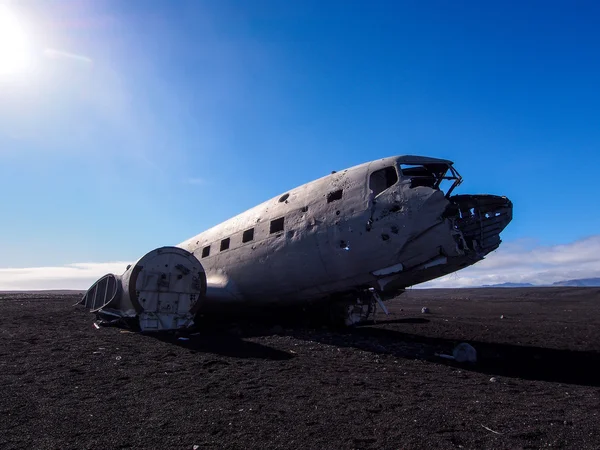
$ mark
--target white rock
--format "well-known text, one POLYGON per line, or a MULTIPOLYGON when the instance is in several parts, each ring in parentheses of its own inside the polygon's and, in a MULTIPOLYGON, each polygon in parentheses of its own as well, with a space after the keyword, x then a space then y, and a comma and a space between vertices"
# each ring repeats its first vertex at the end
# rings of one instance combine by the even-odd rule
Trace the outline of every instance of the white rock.
POLYGON ((477 361, 477 353, 474 347, 467 343, 461 343, 454 348, 453 353, 454 359, 458 362, 469 362, 473 363, 477 361))

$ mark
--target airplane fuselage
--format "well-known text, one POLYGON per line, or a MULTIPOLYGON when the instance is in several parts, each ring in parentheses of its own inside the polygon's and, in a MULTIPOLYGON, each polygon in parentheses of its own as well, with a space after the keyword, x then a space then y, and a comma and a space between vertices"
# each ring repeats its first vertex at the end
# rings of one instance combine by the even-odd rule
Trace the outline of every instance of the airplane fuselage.
POLYGON ((173 247, 162 247, 146 254, 119 276, 109 274, 97 281, 84 296, 83 303, 96 313, 115 318, 139 318, 141 329, 152 330, 180 328, 187 325, 200 313, 235 310, 243 306, 292 305, 304 302, 330 301, 369 291, 377 298, 396 295, 407 287, 454 272, 477 262, 500 245, 500 233, 512 219, 512 203, 505 197, 490 195, 451 195, 462 180, 451 161, 417 156, 398 156, 376 160, 337 172, 288 191, 173 247))
POLYGON ((398 290, 451 272, 480 260, 484 256, 469 249, 453 217, 443 217, 451 202, 442 190, 426 186, 412 186, 410 176, 403 175, 400 165, 427 162, 434 164, 452 164, 448 161, 418 157, 402 156, 377 160, 334 173, 286 192, 192 238, 178 245, 197 256, 207 274, 207 307, 232 302, 253 304, 298 302, 325 298, 332 294, 370 287, 384 291, 391 289, 398 290), (460 260, 458 265, 448 264, 448 259, 460 260))

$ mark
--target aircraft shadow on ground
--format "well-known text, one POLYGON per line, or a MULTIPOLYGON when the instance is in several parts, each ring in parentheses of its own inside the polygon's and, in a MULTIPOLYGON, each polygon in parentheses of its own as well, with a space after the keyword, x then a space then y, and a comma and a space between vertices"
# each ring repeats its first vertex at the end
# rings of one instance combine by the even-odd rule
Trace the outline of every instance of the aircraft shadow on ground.
MULTIPOLYGON (((451 354, 453 348, 462 340, 431 337, 374 327, 370 323, 351 329, 334 329, 321 326, 308 326, 304 323, 291 321, 287 323, 269 319, 260 321, 215 322, 198 326, 201 334, 189 336, 189 340, 180 340, 171 334, 156 334, 153 338, 194 351, 238 358, 256 358, 274 360, 288 360, 295 357, 287 352, 243 339, 249 337, 276 335, 287 335, 297 339, 344 347, 349 347, 371 352, 388 354, 405 359, 423 359, 433 363, 456 367, 465 370, 497 376, 592 386, 600 386, 600 353, 587 351, 576 351, 465 340, 477 350, 477 363, 471 364, 440 358, 436 353, 451 354)), ((378 320, 376 325, 399 323, 428 323, 429 319, 417 318, 404 318, 395 320, 378 320)))
POLYGON ((224 356, 239 358, 251 358, 282 361, 293 358, 292 354, 261 344, 245 340, 237 336, 223 333, 216 333, 197 335, 192 335, 185 337, 178 337, 171 334, 165 334, 159 333, 144 335, 149 337, 154 338, 162 342, 178 346, 194 352, 203 353, 209 353, 224 356))
MULTIPOLYGON (((336 343, 332 342, 330 338, 325 339, 335 345, 344 345, 368 351, 391 354, 398 357, 411 359, 420 358, 436 363, 496 376, 502 376, 541 381, 556 382, 592 386, 600 386, 600 353, 594 352, 565 350, 475 341, 466 341, 477 350, 477 364, 462 363, 438 357, 435 353, 451 353, 454 346, 463 341, 451 339, 428 337, 391 330, 365 326, 356 328, 344 334, 340 333, 336 343)), ((320 340, 317 334, 310 340, 320 340)))
POLYGON ((423 324, 431 322, 429 319, 419 318, 404 318, 402 319, 380 320, 374 321, 370 320, 365 322, 360 326, 380 324, 423 324))

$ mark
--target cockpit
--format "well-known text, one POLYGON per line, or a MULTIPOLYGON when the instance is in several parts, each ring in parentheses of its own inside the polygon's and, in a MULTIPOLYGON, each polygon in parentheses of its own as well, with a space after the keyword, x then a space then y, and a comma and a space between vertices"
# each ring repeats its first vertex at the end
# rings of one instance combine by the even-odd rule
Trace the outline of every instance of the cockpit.
POLYGON ((375 171, 370 175, 369 182, 369 187, 375 198, 400 181, 404 181, 409 183, 410 188, 427 187, 444 192, 447 199, 456 187, 462 182, 462 178, 453 166, 452 161, 441 160, 423 157, 409 157, 399 157, 396 163, 375 171))
POLYGON ((410 187, 415 188, 421 186, 427 187, 445 192, 446 197, 449 197, 454 189, 462 182, 462 177, 451 164, 443 163, 425 163, 423 164, 399 164, 399 168, 403 178, 410 178, 410 187))

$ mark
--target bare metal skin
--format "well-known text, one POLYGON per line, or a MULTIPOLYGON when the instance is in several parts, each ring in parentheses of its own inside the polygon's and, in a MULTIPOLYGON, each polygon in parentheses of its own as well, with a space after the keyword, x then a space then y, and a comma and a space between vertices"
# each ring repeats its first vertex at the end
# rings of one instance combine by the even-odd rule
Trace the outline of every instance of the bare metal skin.
POLYGON ((191 324, 195 315, 239 308, 272 305, 284 306, 309 302, 336 302, 345 306, 339 310, 345 323, 350 324, 365 318, 373 311, 373 302, 402 292, 404 288, 448 274, 475 263, 499 246, 501 232, 512 219, 512 203, 505 197, 489 195, 450 195, 462 180, 450 161, 416 156, 398 156, 373 161, 334 173, 286 192, 173 247, 158 249, 143 257, 119 277, 108 275, 92 286, 82 301, 93 311, 116 319, 137 317, 143 330, 182 328, 191 324))

